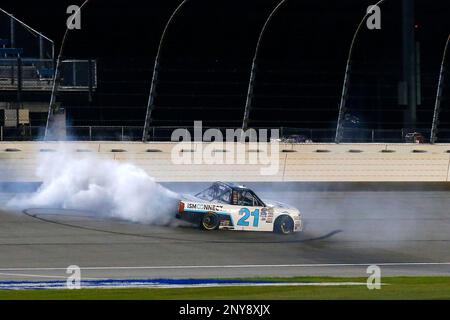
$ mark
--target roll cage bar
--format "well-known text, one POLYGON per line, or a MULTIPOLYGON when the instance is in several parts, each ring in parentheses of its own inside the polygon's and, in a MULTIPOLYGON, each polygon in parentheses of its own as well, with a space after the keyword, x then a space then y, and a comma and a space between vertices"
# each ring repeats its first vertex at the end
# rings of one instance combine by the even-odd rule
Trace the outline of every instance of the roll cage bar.
POLYGON ((242 195, 244 192, 248 192, 253 196, 256 201, 258 205, 257 206, 266 207, 265 203, 255 194, 255 192, 248 188, 242 186, 238 186, 233 184, 229 184, 220 182, 215 182, 212 186, 197 194, 195 196, 208 201, 213 201, 215 200, 225 202, 221 199, 227 194, 225 193, 231 192, 230 200, 227 204, 233 205, 232 200, 232 195, 237 192, 242 195), (214 187, 218 187, 218 191, 220 186, 224 189, 222 192, 214 194, 211 199, 207 199, 204 194, 214 187))

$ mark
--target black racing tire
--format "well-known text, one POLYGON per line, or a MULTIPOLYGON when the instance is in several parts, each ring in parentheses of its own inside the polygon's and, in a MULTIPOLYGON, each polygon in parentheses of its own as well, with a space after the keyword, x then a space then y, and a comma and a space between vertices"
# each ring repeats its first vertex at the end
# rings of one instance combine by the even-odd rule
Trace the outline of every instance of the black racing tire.
POLYGON ((202 229, 206 231, 211 231, 216 230, 219 228, 220 224, 220 220, 219 216, 216 213, 212 212, 208 212, 210 213, 206 213, 202 218, 200 226, 201 228, 202 229))
POLYGON ((289 235, 294 233, 294 226, 295 226, 294 222, 292 218, 286 215, 284 215, 277 218, 274 225, 274 232, 280 234, 285 235, 289 235))

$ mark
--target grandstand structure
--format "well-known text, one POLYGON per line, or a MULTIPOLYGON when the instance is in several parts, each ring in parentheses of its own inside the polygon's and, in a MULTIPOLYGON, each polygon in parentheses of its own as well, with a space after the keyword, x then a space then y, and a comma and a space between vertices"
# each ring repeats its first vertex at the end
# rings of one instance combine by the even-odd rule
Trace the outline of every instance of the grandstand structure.
MULTIPOLYGON (((41 126, 45 125, 45 121, 49 107, 48 103, 49 95, 53 87, 55 70, 55 46, 54 41, 3 9, 0 9, 0 101, 0 125, 2 138, 10 136, 15 139, 31 139, 40 134, 41 126)), ((68 93, 80 93, 87 92, 91 94, 97 89, 96 60, 83 60, 65 59, 61 66, 61 76, 57 79, 58 89, 61 96, 59 107, 64 111, 64 95, 68 93)), ((65 116, 63 111, 63 120, 65 126, 65 116)))
MULTIPOLYGON (((191 0, 184 6, 168 29, 157 69, 158 74, 149 136, 150 140, 167 140, 174 128, 191 128, 195 120, 202 120, 205 128, 241 128, 244 115, 253 55, 259 34, 268 16, 279 2, 271 0, 224 1, 191 0)), ((249 124, 249 128, 281 128, 283 135, 299 134, 318 142, 334 142, 348 49, 356 27, 373 1, 287 1, 274 17, 266 31, 257 60, 249 124)), ((417 131, 428 140, 431 130, 443 50, 450 30, 450 23, 446 15, 450 5, 445 1, 387 1, 383 2, 382 30, 361 30, 354 49, 344 125, 343 142, 404 142, 406 133, 417 131)), ((84 43, 78 48, 72 44, 72 54, 83 57, 84 63, 66 59, 57 101, 64 107, 68 136, 82 140, 141 140, 157 47, 167 20, 181 1, 169 1, 147 5, 149 10, 139 10, 141 3, 137 1, 132 5, 113 0, 108 4, 94 1, 86 8, 91 16, 100 15, 106 20, 121 17, 126 21, 119 26, 89 22, 82 36, 69 37, 68 43, 84 43), (85 60, 86 56, 98 58, 98 67, 94 60, 85 60)), ((9 64, 5 69, 5 85, 0 81, 1 97, 13 106, 19 95, 23 103, 41 103, 42 114, 31 116, 36 136, 44 125, 54 67, 51 49, 40 53, 38 38, 11 46, 8 26, 0 30, 5 50, 21 49, 21 63, 13 53, 14 69, 22 63, 21 90, 9 64), (25 57, 40 60, 30 64, 25 57), (38 49, 26 49, 31 42, 38 49)), ((450 103, 449 68, 444 69, 437 142, 450 142, 450 103)))

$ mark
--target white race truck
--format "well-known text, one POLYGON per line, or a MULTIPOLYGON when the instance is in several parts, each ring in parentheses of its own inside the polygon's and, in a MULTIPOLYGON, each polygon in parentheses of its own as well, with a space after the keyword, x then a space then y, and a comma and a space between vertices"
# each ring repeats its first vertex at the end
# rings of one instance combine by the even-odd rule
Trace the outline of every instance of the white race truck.
POLYGON ((245 231, 275 232, 286 235, 302 231, 303 225, 303 220, 299 210, 281 203, 261 200, 253 191, 246 187, 232 183, 216 182, 209 188, 195 196, 185 195, 179 204, 179 208, 177 216, 178 219, 199 225, 202 229, 210 231, 220 229, 226 230, 245 231))

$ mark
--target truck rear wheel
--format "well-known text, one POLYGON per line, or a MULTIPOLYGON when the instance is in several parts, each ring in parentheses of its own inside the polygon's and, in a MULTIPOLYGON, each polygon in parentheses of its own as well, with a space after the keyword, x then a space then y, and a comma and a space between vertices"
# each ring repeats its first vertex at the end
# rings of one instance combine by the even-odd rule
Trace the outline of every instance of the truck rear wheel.
POLYGON ((220 222, 219 216, 215 213, 213 212, 209 212, 204 215, 201 222, 201 227, 202 229, 207 231, 211 231, 215 230, 219 228, 220 222))

